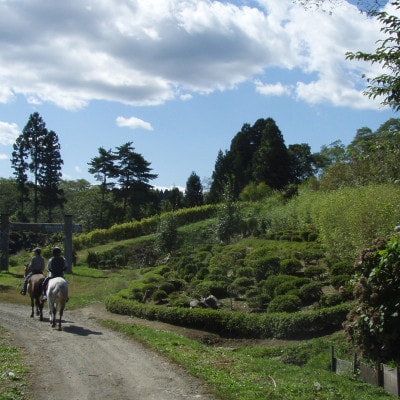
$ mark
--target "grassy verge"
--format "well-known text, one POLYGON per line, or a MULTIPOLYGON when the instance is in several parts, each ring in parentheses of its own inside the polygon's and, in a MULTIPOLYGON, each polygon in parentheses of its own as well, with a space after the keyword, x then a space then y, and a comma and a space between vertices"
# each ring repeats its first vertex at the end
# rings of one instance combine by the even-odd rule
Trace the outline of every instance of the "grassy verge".
POLYGON ((339 345, 344 342, 340 334, 323 339, 317 339, 308 341, 302 344, 274 347, 245 347, 237 349, 231 349, 210 347, 200 343, 175 334, 163 331, 157 331, 141 326, 124 325, 113 321, 101 321, 104 325, 123 333, 141 342, 164 355, 174 362, 182 366, 192 375, 202 379, 212 388, 218 397, 228 400, 257 400, 261 398, 272 400, 337 400, 341 399, 352 400, 376 400, 393 398, 381 389, 358 381, 352 376, 338 376, 329 371, 329 349, 332 344, 339 345))
POLYGON ((19 400, 25 398, 25 392, 27 385, 27 375, 29 371, 24 364, 22 355, 20 351, 17 347, 13 346, 10 334, 0 326, 0 400, 19 400))

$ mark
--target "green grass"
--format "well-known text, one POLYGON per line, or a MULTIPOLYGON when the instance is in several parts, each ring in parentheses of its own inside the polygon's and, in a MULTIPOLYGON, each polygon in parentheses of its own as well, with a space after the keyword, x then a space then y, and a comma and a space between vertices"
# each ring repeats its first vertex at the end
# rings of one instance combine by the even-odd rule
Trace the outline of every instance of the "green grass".
POLYGON ((341 399, 354 400, 376 400, 393 398, 381 389, 358 381, 353 376, 339 376, 329 371, 330 345, 343 343, 343 339, 340 335, 308 341, 307 343, 276 347, 245 347, 238 349, 231 349, 210 347, 200 343, 175 334, 163 331, 156 331, 143 326, 126 325, 111 321, 103 321, 104 325, 127 335, 149 346, 183 367, 192 375, 202 379, 213 389, 215 394, 221 398, 229 400, 256 400, 260 399, 279 400, 337 400, 341 399))
POLYGON ((12 339, 9 333, 0 326, 0 400, 15 400, 24 399, 27 386, 27 375, 29 371, 25 366, 21 350, 12 345, 12 339))

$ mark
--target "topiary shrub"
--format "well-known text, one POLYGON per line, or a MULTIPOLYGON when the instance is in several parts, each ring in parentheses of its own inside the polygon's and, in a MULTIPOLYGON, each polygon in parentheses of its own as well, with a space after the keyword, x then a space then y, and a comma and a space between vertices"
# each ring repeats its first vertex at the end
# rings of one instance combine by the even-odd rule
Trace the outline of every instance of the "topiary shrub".
POLYGON ((290 280, 283 282, 277 286, 275 288, 274 292, 274 296, 278 296, 287 294, 290 291, 297 288, 296 280, 294 279, 292 280, 290 280))
POLYGON ((331 276, 330 280, 333 287, 337 290, 341 287, 344 287, 348 285, 350 281, 351 277, 350 275, 345 275, 347 274, 343 275, 331 276))
POLYGON ((168 302, 174 307, 181 307, 188 308, 190 305, 190 301, 189 297, 182 293, 174 292, 168 296, 168 302))
POLYGON ((344 261, 334 263, 330 268, 330 271, 331 275, 337 276, 338 275, 351 275, 353 272, 353 268, 349 263, 344 261))
POLYGON ((327 270, 325 267, 319 266, 309 266, 304 269, 304 276, 316 280, 322 280, 327 272, 327 270))
POLYGON ((159 286, 158 289, 164 291, 168 294, 169 294, 175 291, 176 290, 174 284, 170 282, 164 281, 166 282, 162 282, 159 286))
POLYGON ((159 289, 155 291, 154 292, 151 297, 154 302, 159 303, 163 302, 168 298, 168 294, 163 290, 159 290, 159 289))
POLYGON ((258 252, 255 251, 251 253, 251 258, 245 260, 245 265, 253 269, 257 281, 260 281, 264 279, 269 276, 278 274, 280 269, 280 258, 271 256, 260 255, 260 257, 256 258, 258 252))
POLYGON ((248 306, 252 312, 261 312, 265 310, 266 306, 268 303, 268 298, 259 291, 259 289, 254 288, 248 289, 245 294, 245 299, 248 306))
POLYGON ((255 281, 253 278, 245 277, 239 277, 234 280, 231 285, 237 287, 243 294, 249 288, 255 285, 255 281))
POLYGON ((281 274, 295 275, 296 274, 303 268, 302 264, 298 259, 292 258, 291 259, 287 259, 283 260, 282 261, 280 265, 280 270, 281 274))
POLYGON ((270 297, 268 298, 273 298, 275 295, 275 288, 281 284, 285 282, 292 281, 296 280, 296 277, 289 275, 274 275, 265 280, 260 283, 260 286, 265 293, 270 297))
POLYGON ((335 306, 342 303, 343 301, 342 295, 338 293, 333 293, 325 295, 323 294, 321 297, 319 301, 319 304, 321 308, 335 306))
POLYGON ((310 283, 303 285, 299 290, 299 296, 302 300, 303 304, 308 305, 313 303, 319 301, 323 293, 322 290, 322 284, 318 282, 310 282, 310 283))
POLYGON ((253 278, 254 276, 254 272, 253 268, 249 267, 241 267, 236 271, 236 275, 239 279, 240 277, 253 278))
POLYGON ((206 297, 212 295, 219 299, 228 297, 227 284, 223 281, 203 281, 198 284, 193 291, 193 297, 206 297))
POLYGON ((301 300, 298 296, 294 295, 281 295, 275 297, 269 304, 267 308, 267 313, 286 312, 295 312, 299 310, 302 304, 301 300))

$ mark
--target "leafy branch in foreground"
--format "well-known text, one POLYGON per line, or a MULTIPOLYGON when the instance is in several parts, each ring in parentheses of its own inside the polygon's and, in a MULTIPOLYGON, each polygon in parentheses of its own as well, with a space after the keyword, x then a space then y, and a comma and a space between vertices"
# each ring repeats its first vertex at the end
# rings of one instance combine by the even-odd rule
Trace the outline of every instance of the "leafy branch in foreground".
MULTIPOLYGON (((382 105, 391 107, 394 111, 400 111, 400 36, 398 33, 400 29, 400 20, 398 16, 388 14, 387 12, 374 10, 368 14, 377 18, 377 20, 383 24, 381 30, 387 37, 376 42, 380 44, 375 53, 367 53, 360 51, 354 53, 350 52, 346 52, 346 59, 363 61, 380 64, 385 73, 372 78, 367 77, 363 73, 363 78, 367 78, 368 86, 364 94, 371 98, 383 97, 382 105)), ((392 1, 391 3, 397 11, 400 7, 400 1, 392 1)))

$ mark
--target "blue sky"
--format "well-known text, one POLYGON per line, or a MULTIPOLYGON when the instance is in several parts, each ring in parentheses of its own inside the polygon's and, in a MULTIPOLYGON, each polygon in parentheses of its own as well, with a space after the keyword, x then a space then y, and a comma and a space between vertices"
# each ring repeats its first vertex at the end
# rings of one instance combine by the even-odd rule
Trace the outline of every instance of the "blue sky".
POLYGON ((381 34, 377 22, 359 13, 356 7, 344 0, 330 12, 304 9, 291 0, 229 1, 181 0, 74 0, 63 2, 1 0, 0 5, 1 24, 0 29, 0 177, 12 178, 10 159, 13 144, 34 111, 40 113, 48 129, 57 132, 61 146, 63 179, 75 180, 83 178, 95 184, 94 176, 88 173, 88 162, 98 155, 98 147, 113 149, 131 141, 136 150, 148 161, 158 178, 150 183, 158 187, 184 187, 192 171, 200 177, 205 187, 213 171, 218 151, 229 149, 231 140, 245 123, 253 124, 259 118, 273 118, 283 135, 286 144, 308 143, 314 152, 339 139, 347 146, 361 127, 376 129, 395 114, 362 94, 366 84, 360 75, 375 76, 383 72, 379 66, 344 59, 346 51, 374 52, 381 34))

